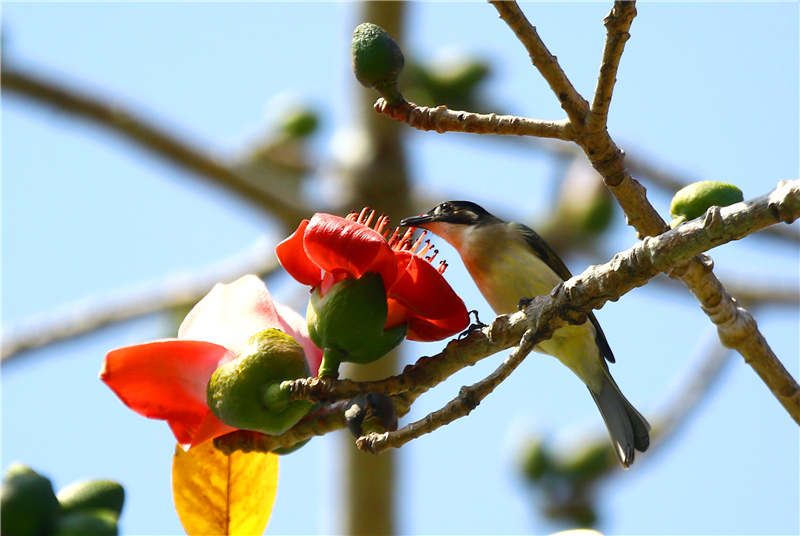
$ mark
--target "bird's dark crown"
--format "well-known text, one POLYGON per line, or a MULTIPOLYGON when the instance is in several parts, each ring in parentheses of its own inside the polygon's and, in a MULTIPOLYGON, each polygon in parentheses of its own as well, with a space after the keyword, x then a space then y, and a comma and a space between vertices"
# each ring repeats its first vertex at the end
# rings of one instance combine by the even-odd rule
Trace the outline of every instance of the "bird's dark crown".
POLYGON ((447 201, 441 203, 428 212, 428 215, 432 217, 435 221, 457 224, 468 225, 474 225, 497 221, 497 218, 477 204, 469 201, 447 201))

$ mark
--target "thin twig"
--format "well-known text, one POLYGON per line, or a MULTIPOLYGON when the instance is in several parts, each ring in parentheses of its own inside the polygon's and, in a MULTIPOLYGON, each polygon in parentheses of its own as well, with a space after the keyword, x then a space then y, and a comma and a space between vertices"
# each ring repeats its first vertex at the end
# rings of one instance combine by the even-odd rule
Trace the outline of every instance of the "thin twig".
POLYGON ((256 186, 231 168, 193 147, 185 141, 152 124, 124 107, 105 102, 101 98, 87 95, 25 72, 4 66, 0 80, 2 90, 55 108, 103 126, 159 156, 194 173, 216 185, 220 185, 267 210, 290 228, 313 210, 296 204, 296 200, 291 200, 275 197, 269 189, 256 186))
POLYGON ((246 252, 195 274, 171 275, 155 283, 118 291, 106 296, 69 305, 62 310, 43 316, 26 320, 2 330, 2 360, 3 366, 20 357, 27 351, 86 334, 102 327, 151 314, 194 305, 219 281, 230 281, 252 272, 264 278, 279 267, 270 241, 261 238, 246 252))
POLYGON ((527 50, 532 63, 539 71, 548 83, 551 89, 557 97, 572 124, 574 125, 583 121, 589 110, 589 104, 576 90, 559 65, 555 56, 551 54, 538 35, 534 26, 530 24, 516 2, 503 1, 490 1, 490 2, 527 50))
POLYGON ((482 380, 471 386, 462 387, 457 397, 449 402, 445 407, 429 414, 421 420, 410 424, 396 431, 379 434, 374 433, 360 437, 357 441, 357 446, 364 451, 377 454, 389 448, 398 448, 412 440, 435 430, 469 414, 488 395, 513 372, 543 337, 537 337, 535 332, 528 330, 523 336, 521 342, 494 372, 482 380))
POLYGON ((403 99, 399 103, 389 104, 380 97, 374 106, 376 112, 423 131, 450 132, 462 132, 478 134, 529 136, 558 139, 567 141, 572 140, 571 130, 567 121, 544 121, 508 115, 482 114, 463 111, 453 111, 442 105, 432 108, 417 105, 403 99))
POLYGON ((607 118, 621 56, 624 50, 625 44, 630 37, 629 30, 633 20, 637 13, 635 3, 630 1, 616 1, 612 10, 604 20, 607 33, 598 79, 591 108, 592 119, 598 123, 591 128, 606 128, 607 118))

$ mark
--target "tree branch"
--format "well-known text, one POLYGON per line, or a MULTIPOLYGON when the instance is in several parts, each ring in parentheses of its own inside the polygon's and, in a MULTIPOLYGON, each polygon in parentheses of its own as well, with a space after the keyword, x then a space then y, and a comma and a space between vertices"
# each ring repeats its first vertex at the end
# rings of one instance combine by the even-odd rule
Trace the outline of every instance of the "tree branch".
POLYGON ((598 79, 591 108, 591 120, 596 122, 593 129, 606 127, 609 108, 614 86, 616 82, 616 76, 625 44, 630 37, 629 30, 633 20, 637 13, 635 3, 631 1, 616 1, 612 10, 604 20, 607 33, 598 79))
POLYGON ((171 275, 154 284, 122 290, 100 298, 76 303, 48 315, 23 321, 3 330, 1 359, 4 366, 21 357, 24 352, 82 335, 102 327, 147 315, 182 307, 192 307, 219 281, 231 281, 251 272, 264 278, 279 268, 272 244, 265 239, 260 239, 246 252, 196 274, 171 275))
POLYGON ((287 228, 291 228, 313 210, 297 204, 292 200, 275 197, 270 190, 256 186, 231 168, 205 154, 164 130, 150 123, 123 107, 110 104, 97 97, 92 97, 22 71, 4 66, 0 78, 3 91, 20 96, 95 123, 108 129, 172 163, 189 170, 210 182, 234 192, 244 199, 265 209, 280 220, 287 228))
POLYGON ((567 121, 547 121, 531 119, 508 115, 482 114, 463 111, 453 111, 442 105, 432 108, 417 105, 404 99, 394 104, 388 104, 383 98, 379 98, 374 106, 376 112, 423 131, 450 132, 463 132, 479 134, 530 136, 559 139, 567 141, 572 140, 571 129, 567 121))
POLYGON ((589 110, 589 104, 576 90, 558 63, 556 56, 551 54, 538 35, 534 26, 530 24, 516 2, 506 1, 489 1, 496 9, 500 16, 512 30, 528 52, 532 63, 539 71, 557 97, 572 124, 582 123, 589 110))
MULTIPOLYGON (((722 208, 712 206, 703 217, 690 221, 657 237, 648 237, 603 265, 591 267, 555 288, 550 295, 536 298, 523 312, 498 316, 491 325, 471 333, 463 340, 451 340, 441 354, 422 358, 399 375, 375 382, 352 382, 345 380, 302 379, 287 383, 295 397, 318 401, 350 398, 359 392, 376 391, 392 394, 401 416, 419 394, 437 385, 456 372, 487 356, 517 345, 515 353, 489 377, 460 393, 459 397, 434 414, 395 432, 366 437, 360 444, 365 450, 376 451, 397 446, 465 415, 514 369, 532 347, 551 336, 553 332, 567 324, 582 324, 591 310, 601 308, 607 301, 615 301, 628 292, 645 284, 660 273, 665 273, 712 248, 742 238, 776 223, 792 221, 800 217, 800 180, 781 182, 773 192, 752 200, 722 208)), ((762 377, 793 419, 800 424, 800 387, 776 359, 770 366, 770 373, 762 377)), ((298 436, 293 430, 292 440, 300 441, 318 434, 311 429, 298 436)), ((271 438, 260 439, 265 446, 283 445, 281 437, 271 438)), ((227 447, 236 450, 235 440, 227 447)))

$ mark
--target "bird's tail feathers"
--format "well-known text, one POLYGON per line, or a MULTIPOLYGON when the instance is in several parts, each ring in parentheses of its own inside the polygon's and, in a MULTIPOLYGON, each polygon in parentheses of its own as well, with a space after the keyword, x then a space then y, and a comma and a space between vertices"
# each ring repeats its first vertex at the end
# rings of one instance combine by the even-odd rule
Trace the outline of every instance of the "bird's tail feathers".
POLYGON ((622 394, 611 376, 607 374, 599 393, 589 389, 598 407, 607 427, 621 465, 626 469, 633 463, 635 450, 642 452, 646 451, 650 443, 649 433, 651 428, 646 420, 630 403, 622 394))

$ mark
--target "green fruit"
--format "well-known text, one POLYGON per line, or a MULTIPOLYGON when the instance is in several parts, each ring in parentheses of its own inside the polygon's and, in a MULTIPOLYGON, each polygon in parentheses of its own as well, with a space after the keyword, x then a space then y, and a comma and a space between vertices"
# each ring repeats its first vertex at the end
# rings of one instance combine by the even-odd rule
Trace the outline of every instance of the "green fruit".
POLYGON ((284 133, 291 138, 303 138, 308 136, 316 130, 319 123, 319 120, 316 113, 308 109, 303 108, 301 109, 294 109, 281 119, 281 128, 284 133))
POLYGON ((710 206, 718 206, 722 207, 743 201, 742 191, 734 185, 728 183, 712 181, 701 181, 689 185, 678 191, 673 198, 670 207, 670 213, 673 218, 672 226, 673 228, 684 221, 691 220, 703 215, 710 206))
POLYGON ((253 336, 239 357, 215 371, 207 386, 207 402, 213 414, 228 425, 245 430, 256 431, 271 435, 279 435, 293 426, 314 406, 311 402, 301 400, 286 402, 279 385, 282 381, 308 377, 310 373, 303 349, 293 338, 276 329, 267 329, 253 336))
POLYGON ((365 23, 360 25, 355 29, 352 40, 351 49, 352 68, 356 78, 362 85, 379 90, 390 103, 402 98, 396 88, 397 80, 404 66, 404 57, 402 51, 392 37, 384 30, 378 26, 370 23, 365 23))
POLYGON ((369 271, 359 279, 345 279, 333 285, 324 296, 320 296, 319 287, 313 291, 307 310, 307 321, 310 338, 324 353, 320 376, 334 374, 340 362, 351 362, 361 364, 370 363, 382 357, 402 342, 406 334, 406 323, 396 326, 388 330, 384 330, 388 312, 386 293, 381 276, 369 271))
POLYGON ((52 534, 59 514, 59 504, 54 492, 50 480, 40 475, 30 468, 21 464, 13 464, 7 470, 4 476, 0 498, 0 534, 7 536, 40 536, 52 534))
POLYGON ((54 536, 118 536, 117 513, 111 510, 101 508, 77 511, 69 514, 60 519, 54 536))
POLYGON ((104 479, 91 480, 75 482, 59 491, 57 497, 60 503, 62 515, 80 510, 105 509, 113 511, 118 518, 121 513, 125 497, 125 493, 123 487, 115 481, 104 479))

